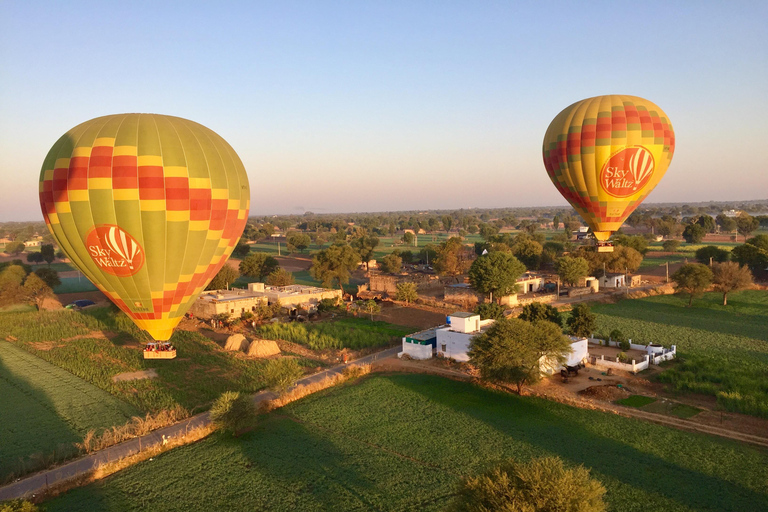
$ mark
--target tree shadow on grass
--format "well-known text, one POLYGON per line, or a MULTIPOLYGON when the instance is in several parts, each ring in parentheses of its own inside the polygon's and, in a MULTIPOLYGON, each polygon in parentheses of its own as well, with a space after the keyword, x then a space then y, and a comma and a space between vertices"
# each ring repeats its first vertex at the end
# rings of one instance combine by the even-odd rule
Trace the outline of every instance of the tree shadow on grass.
MULTIPOLYGON (((485 407, 456 401, 450 392, 451 388, 457 393, 465 393, 469 384, 457 382, 447 386, 430 386, 430 380, 445 380, 438 377, 427 377, 418 386, 408 382, 407 376, 391 376, 391 381, 422 394, 427 398, 481 421, 504 435, 557 455, 573 463, 582 464, 610 478, 614 478, 643 492, 662 496, 677 503, 694 509, 723 511, 768 510, 768 496, 743 486, 684 467, 679 464, 642 451, 608 436, 589 431, 586 424, 568 419, 567 406, 533 398, 523 398, 476 388, 476 394, 484 395, 489 403, 507 402, 509 414, 498 414, 498 407, 485 407), (565 414, 554 414, 559 408, 565 414)), ((680 433, 680 442, 700 442, 703 451, 712 443, 730 443, 701 435, 680 433)), ((631 420, 611 416, 618 424, 608 428, 632 428, 631 420)), ((582 411, 586 415, 594 415, 596 423, 605 421, 605 413, 594 411, 582 411)), ((663 427, 656 427, 660 440, 671 432, 663 427)))

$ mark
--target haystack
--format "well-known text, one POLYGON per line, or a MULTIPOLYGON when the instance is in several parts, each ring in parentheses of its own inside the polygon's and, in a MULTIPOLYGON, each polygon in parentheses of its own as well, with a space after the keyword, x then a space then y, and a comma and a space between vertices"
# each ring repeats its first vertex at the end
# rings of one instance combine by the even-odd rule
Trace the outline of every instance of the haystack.
POLYGON ((281 352, 276 342, 272 340, 257 339, 252 341, 247 352, 249 356, 262 357, 268 357, 280 354, 281 352))
POLYGON ((233 334, 227 338, 225 346, 225 350, 232 351, 241 351, 246 352, 249 348, 249 343, 247 339, 241 334, 233 334))

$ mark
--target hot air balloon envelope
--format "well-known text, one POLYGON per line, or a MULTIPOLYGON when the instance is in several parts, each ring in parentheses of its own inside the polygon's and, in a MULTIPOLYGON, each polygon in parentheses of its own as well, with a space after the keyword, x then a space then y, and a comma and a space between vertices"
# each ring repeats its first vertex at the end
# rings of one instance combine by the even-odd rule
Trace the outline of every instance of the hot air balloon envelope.
POLYGON ((138 325, 157 340, 166 340, 199 294, 225 263, 237 243, 247 220, 250 194, 246 172, 238 156, 225 140, 206 127, 185 119, 153 114, 121 114, 96 118, 75 127, 58 140, 45 158, 40 175, 40 200, 44 218, 57 243, 73 264, 138 325))
POLYGON ((653 103, 639 97, 622 95, 607 95, 582 100, 566 108, 556 116, 547 129, 543 144, 543 159, 548 175, 557 188, 586 222, 600 242, 607 240, 612 232, 618 230, 626 219, 657 185, 666 171, 674 153, 675 141, 673 128, 665 113, 653 103))

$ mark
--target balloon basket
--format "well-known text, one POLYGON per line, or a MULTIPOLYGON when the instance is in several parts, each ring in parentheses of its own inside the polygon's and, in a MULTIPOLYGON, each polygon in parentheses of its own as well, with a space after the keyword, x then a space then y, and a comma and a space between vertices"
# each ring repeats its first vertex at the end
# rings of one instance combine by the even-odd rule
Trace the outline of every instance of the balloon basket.
POLYGON ((614 246, 612 242, 597 241, 596 244, 598 254, 599 253, 609 253, 614 252, 614 246))
POLYGON ((144 359, 172 359, 176 358, 176 350, 170 343, 164 342, 157 343, 153 342, 147 344, 143 351, 143 355, 144 359))

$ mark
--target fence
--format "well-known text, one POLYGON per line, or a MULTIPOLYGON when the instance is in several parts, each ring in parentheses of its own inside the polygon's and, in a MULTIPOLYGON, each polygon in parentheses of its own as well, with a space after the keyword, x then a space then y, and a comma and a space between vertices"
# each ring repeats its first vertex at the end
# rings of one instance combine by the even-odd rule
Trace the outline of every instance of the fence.
POLYGON ((620 370, 627 371, 634 373, 647 369, 649 366, 650 355, 644 355, 644 360, 639 363, 633 359, 630 364, 618 361, 618 358, 606 357, 604 355, 596 356, 596 355, 589 358, 591 364, 602 367, 615 368, 620 370))
MULTIPOLYGON (((657 365, 664 361, 670 360, 676 357, 676 344, 668 349, 660 345, 648 344, 650 345, 642 345, 633 343, 631 339, 629 341, 631 350, 636 350, 645 352, 644 361, 637 363, 634 358, 631 363, 625 363, 619 362, 618 358, 599 356, 590 356, 590 362, 595 365, 615 368, 635 373, 648 368, 650 364, 657 365)), ((620 347, 620 343, 610 339, 606 341, 598 338, 590 337, 587 342, 596 345, 601 345, 615 347, 620 347)))

